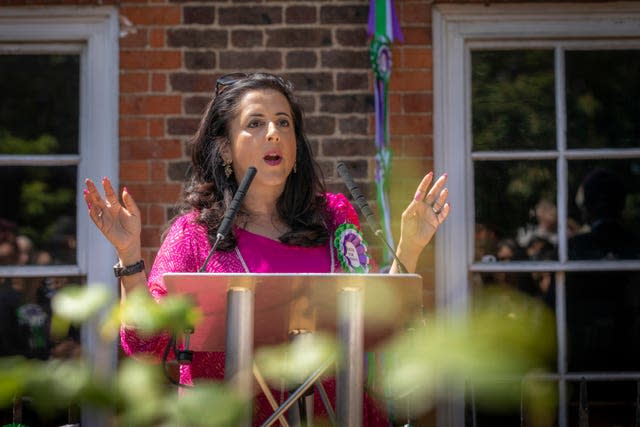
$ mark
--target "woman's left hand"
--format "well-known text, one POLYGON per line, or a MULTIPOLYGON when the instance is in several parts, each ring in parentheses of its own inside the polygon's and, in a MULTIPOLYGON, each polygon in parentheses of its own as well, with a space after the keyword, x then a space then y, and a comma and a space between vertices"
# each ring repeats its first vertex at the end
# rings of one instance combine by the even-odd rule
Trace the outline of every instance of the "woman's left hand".
POLYGON ((447 179, 447 174, 443 174, 434 182, 433 172, 429 172, 421 181, 412 201, 402 214, 400 240, 398 246, 398 255, 409 271, 415 271, 418 257, 426 245, 430 242, 439 226, 446 220, 450 210, 450 206, 447 201, 448 190, 445 186, 447 179))

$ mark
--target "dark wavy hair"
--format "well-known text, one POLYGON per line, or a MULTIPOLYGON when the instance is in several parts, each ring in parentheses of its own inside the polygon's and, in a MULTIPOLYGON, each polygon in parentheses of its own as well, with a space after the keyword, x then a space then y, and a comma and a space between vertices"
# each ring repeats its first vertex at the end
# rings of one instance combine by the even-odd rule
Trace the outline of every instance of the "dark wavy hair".
MULTIPOLYGON (((282 94, 288 101, 293 117, 296 141, 296 171, 288 176, 283 192, 277 201, 277 212, 290 229, 278 239, 285 244, 304 246, 318 246, 328 241, 328 232, 323 219, 325 204, 325 188, 321 171, 312 156, 310 144, 304 131, 303 120, 303 109, 293 94, 293 85, 279 76, 266 73, 249 73, 231 83, 216 89, 217 93, 208 105, 196 133, 190 142, 192 162, 184 193, 179 205, 179 215, 195 210, 198 214, 197 221, 207 227, 209 241, 213 243, 225 212, 229 206, 238 185, 233 173, 229 178, 225 175, 222 155, 223 147, 230 143, 230 132, 231 122, 239 112, 239 103, 247 92, 261 90, 274 90, 282 94)), ((234 233, 230 232, 219 244, 218 248, 225 251, 232 250, 237 243, 234 233)), ((236 221, 248 218, 248 214, 240 209, 236 221)))

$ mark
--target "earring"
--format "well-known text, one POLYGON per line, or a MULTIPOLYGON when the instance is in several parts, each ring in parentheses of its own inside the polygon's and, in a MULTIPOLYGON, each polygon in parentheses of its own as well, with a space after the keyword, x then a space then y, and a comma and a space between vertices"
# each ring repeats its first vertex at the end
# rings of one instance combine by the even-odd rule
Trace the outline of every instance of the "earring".
POLYGON ((298 161, 294 162, 293 171, 293 173, 296 173, 297 171, 297 162, 298 161))
POLYGON ((232 166, 232 162, 230 159, 229 161, 225 161, 223 162, 224 166, 224 172, 227 178, 228 178, 232 175, 233 171, 232 166))

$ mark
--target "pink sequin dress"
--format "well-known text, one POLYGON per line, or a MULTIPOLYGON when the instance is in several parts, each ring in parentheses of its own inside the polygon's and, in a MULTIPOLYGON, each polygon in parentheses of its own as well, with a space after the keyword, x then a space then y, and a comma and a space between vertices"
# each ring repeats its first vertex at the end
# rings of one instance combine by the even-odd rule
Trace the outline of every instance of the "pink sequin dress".
MULTIPOLYGON (((343 272, 332 241, 336 228, 345 223, 350 223, 359 228, 359 217, 350 203, 343 194, 326 193, 327 204, 325 218, 330 237, 329 242, 319 247, 303 247, 287 245, 236 227, 237 248, 231 251, 214 253, 206 268, 206 272, 243 273, 320 273, 343 272)), ((148 287, 153 297, 159 299, 168 294, 161 277, 168 272, 196 272, 203 264, 211 248, 205 227, 195 222, 196 213, 192 212, 175 219, 159 250, 148 278, 148 287)), ((180 381, 184 384, 192 384, 194 379, 202 378, 220 380, 224 379, 224 352, 194 352, 192 364, 180 366, 180 381)), ((121 327, 121 345, 127 355, 151 354, 161 358, 169 338, 167 334, 150 337, 138 334, 135 329, 121 327)), ((388 422, 377 404, 367 396, 365 403, 364 426, 389 426, 388 422)), ((268 418, 272 411, 264 395, 259 395, 255 403, 254 422, 259 425, 268 418)), ((335 380, 323 382, 334 406, 335 380)), ((315 393, 315 407, 316 417, 326 413, 319 396, 315 393)))

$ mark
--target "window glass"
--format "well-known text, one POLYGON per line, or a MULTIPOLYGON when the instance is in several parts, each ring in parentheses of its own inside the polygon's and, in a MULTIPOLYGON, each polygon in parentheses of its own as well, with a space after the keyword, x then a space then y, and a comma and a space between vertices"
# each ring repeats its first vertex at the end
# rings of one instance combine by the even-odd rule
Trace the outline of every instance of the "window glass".
POLYGON ((79 57, 75 55, 0 55, 0 91, 2 98, 0 105, 0 154, 78 154, 79 68, 79 57))
POLYGON ((628 148, 640 146, 640 78, 640 50, 591 50, 589 51, 568 51, 565 55, 566 79, 567 133, 567 147, 572 148, 628 148))
POLYGON ((77 166, 40 167, 5 166, 0 168, 0 182, 5 183, 0 188, 0 228, 1 232, 0 242, 5 248, 1 263, 5 265, 39 265, 60 264, 71 265, 76 263, 76 186, 77 166), (7 247, 12 240, 16 238, 18 256, 13 258, 7 247))
POLYGON ((553 260, 557 259, 557 225, 555 161, 477 161, 474 165, 476 231, 475 242, 475 261, 553 260))
MULTIPOLYGON (((84 279, 77 277, 44 277, 14 278, 0 277, 0 357, 22 356, 31 359, 47 360, 52 359, 74 359, 81 356, 80 328, 73 326, 62 328, 53 328, 51 302, 54 295, 65 286, 84 285, 84 279)), ((66 425, 71 421, 79 419, 79 408, 74 406, 45 413, 34 406, 31 399, 23 398, 19 405, 22 425, 50 427, 66 425)), ((11 423, 15 420, 14 407, 0 408, 0 420, 3 425, 19 425, 11 423)))
POLYGON ((622 160, 569 161, 569 193, 571 198, 568 202, 569 208, 568 230, 569 242, 569 260, 597 260, 640 259, 640 159, 631 158, 622 160))
POLYGON ((638 393, 638 386, 636 381, 587 381, 583 384, 571 381, 567 383, 569 400, 567 405, 568 419, 567 426, 579 426, 583 425, 600 426, 633 426, 638 418, 636 404, 638 393), (583 402, 587 403, 588 407, 586 414, 588 418, 588 424, 585 420, 584 414, 580 416, 580 407, 581 387, 584 393, 583 402))
POLYGON ((555 149, 554 55, 552 50, 521 50, 519 51, 473 51, 471 55, 472 67, 472 123, 473 135, 472 146, 474 151, 488 150, 555 149))
POLYGON ((568 366, 570 371, 640 371, 640 325, 638 321, 640 310, 640 271, 590 271, 566 273, 566 291, 567 306, 566 310, 568 345, 568 366))

